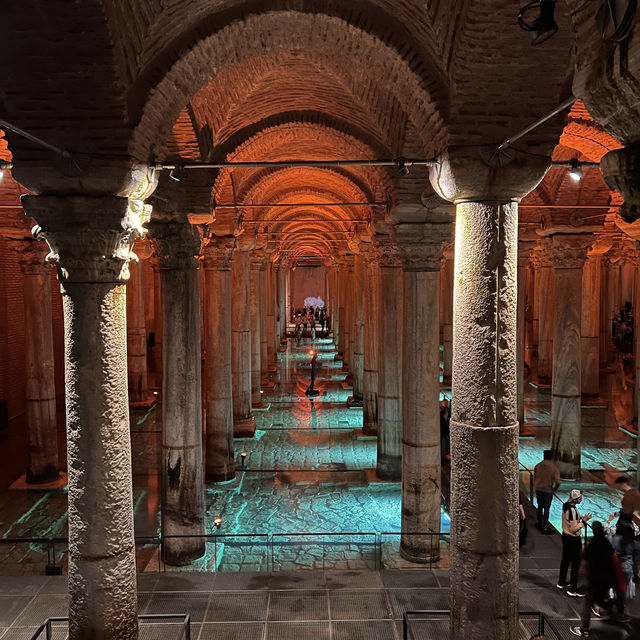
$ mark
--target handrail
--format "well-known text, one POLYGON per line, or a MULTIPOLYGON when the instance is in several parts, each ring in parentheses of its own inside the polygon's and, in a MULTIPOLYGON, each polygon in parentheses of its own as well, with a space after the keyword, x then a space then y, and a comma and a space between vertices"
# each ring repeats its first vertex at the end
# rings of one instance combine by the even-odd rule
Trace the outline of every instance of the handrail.
MULTIPOLYGON (((542 636, 545 632, 545 627, 548 627, 555 635, 558 640, 562 638, 555 625, 547 616, 546 614, 540 611, 518 611, 518 618, 534 617, 538 617, 538 635, 542 636)), ((410 610, 403 613, 403 640, 410 640, 409 635, 410 628, 409 623, 409 617, 415 615, 450 616, 451 610, 410 610)), ((411 632, 411 640, 414 640, 413 632, 411 632)))
MULTIPOLYGON (((191 619, 190 614, 144 614, 136 616, 138 620, 148 620, 171 619, 179 618, 183 620, 184 640, 191 640, 190 627, 191 619)), ((30 640, 40 640, 41 632, 46 630, 45 640, 53 640, 52 629, 52 624, 56 622, 69 622, 69 617, 50 617, 45 622, 40 625, 30 640)))

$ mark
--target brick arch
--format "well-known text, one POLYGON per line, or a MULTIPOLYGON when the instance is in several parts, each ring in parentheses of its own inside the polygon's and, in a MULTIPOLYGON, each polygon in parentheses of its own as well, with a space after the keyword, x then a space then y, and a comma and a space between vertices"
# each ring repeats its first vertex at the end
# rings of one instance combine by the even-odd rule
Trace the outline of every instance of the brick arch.
POLYGON ((230 138, 243 129, 256 127, 256 123, 272 121, 275 114, 288 113, 292 118, 299 112, 306 114, 324 114, 336 122, 341 122, 347 132, 360 132, 364 139, 374 141, 377 146, 398 149, 402 144, 407 117, 397 99, 379 83, 381 79, 373 77, 362 69, 361 65, 346 66, 336 57, 311 57, 304 52, 279 50, 265 55, 248 58, 238 64, 223 70, 209 83, 200 89, 190 103, 199 122, 208 124, 213 133, 216 145, 228 146, 230 138))
MULTIPOLYGON (((263 131, 244 143, 226 157, 230 161, 236 161, 261 159, 273 161, 296 159, 303 160, 326 159, 341 159, 345 157, 357 157, 365 159, 375 159, 372 150, 358 140, 341 132, 317 125, 299 124, 291 124, 274 127, 263 131)), ((225 198, 232 199, 235 195, 237 202, 241 203, 254 186, 270 175, 278 173, 283 169, 275 168, 263 169, 233 169, 234 183, 232 184, 229 170, 222 170, 214 186, 219 202, 225 198)), ((338 167, 331 170, 347 176, 371 197, 371 193, 378 185, 382 185, 386 193, 392 193, 393 185, 386 171, 380 167, 338 167)))
POLYGON ((325 15, 275 11, 259 15, 250 15, 246 19, 231 24, 199 41, 167 70, 152 90, 134 91, 130 101, 130 115, 141 116, 131 141, 130 150, 132 157, 146 159, 158 153, 171 132, 171 126, 184 106, 198 90, 224 68, 238 63, 247 58, 280 49, 308 51, 315 55, 322 56, 339 54, 344 60, 366 61, 368 73, 386 78, 394 94, 425 140, 442 140, 445 134, 443 121, 437 101, 444 102, 441 87, 432 86, 413 71, 401 53, 379 39, 341 19, 325 15))

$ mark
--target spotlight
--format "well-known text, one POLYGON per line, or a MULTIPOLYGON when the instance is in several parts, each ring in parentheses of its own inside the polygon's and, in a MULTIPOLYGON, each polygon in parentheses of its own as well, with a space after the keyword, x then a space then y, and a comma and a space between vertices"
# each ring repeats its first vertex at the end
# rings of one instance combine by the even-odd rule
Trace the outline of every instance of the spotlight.
POLYGON ((184 174, 184 169, 181 165, 177 164, 176 164, 172 170, 170 172, 169 177, 175 181, 180 182, 184 174))
POLYGON ((522 7, 518 16, 518 23, 521 29, 530 32, 532 45, 540 44, 550 38, 557 32, 558 28, 554 18, 555 4, 555 0, 535 0, 522 7), (539 16, 530 23, 525 21, 525 14, 539 8, 539 16))
POLYGON ((398 168, 398 172, 401 177, 405 177, 409 175, 409 168, 406 163, 406 159, 402 157, 395 159, 398 168))
POLYGON ((581 180, 583 176, 583 172, 580 167, 577 159, 573 159, 569 162, 571 167, 569 173, 569 174, 572 179, 577 182, 581 180))
POLYGON ((247 457, 248 453, 245 448, 241 453, 240 455, 241 459, 241 467, 244 468, 245 468, 245 461, 247 457))
POLYGON ((215 516, 213 520, 214 524, 216 527, 216 529, 219 529, 221 526, 223 522, 223 518, 220 516, 215 516))

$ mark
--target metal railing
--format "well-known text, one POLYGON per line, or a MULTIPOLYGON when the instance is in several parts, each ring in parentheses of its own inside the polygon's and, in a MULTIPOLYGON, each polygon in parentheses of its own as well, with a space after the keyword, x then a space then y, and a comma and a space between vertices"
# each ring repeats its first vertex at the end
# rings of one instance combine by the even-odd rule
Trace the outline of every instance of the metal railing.
MULTIPOLYGON (((403 614, 403 640, 416 640, 411 625, 411 618, 420 618, 424 621, 426 616, 428 621, 445 620, 450 617, 450 610, 415 610, 413 611, 405 611, 403 614)), ((555 639, 549 638, 549 640, 561 640, 564 636, 560 634, 553 622, 542 612, 521 611, 518 614, 521 623, 523 618, 532 620, 537 623, 537 629, 532 633, 542 636, 550 631, 555 635, 555 639)))
MULTIPOLYGON (((191 619, 189 614, 147 614, 138 616, 138 622, 154 621, 153 622, 170 619, 181 619, 183 622, 181 626, 181 633, 175 640, 191 640, 190 627, 190 623, 191 619)), ((43 640, 42 635, 44 631, 44 640, 53 640, 53 629, 55 623, 68 623, 69 617, 53 617, 47 619, 37 630, 30 640, 43 640)), ((171 625, 176 623, 167 623, 171 625)))
MULTIPOLYGON (((446 560, 450 539, 450 533, 416 532, 297 532, 293 533, 236 534, 220 533, 193 535, 140 536, 135 538, 137 564, 144 571, 156 564, 157 571, 185 571, 202 570, 215 572, 245 570, 269 573, 293 569, 333 570, 352 569, 382 570, 386 568, 397 568, 404 563, 398 550, 404 537, 407 546, 416 545, 424 551, 424 562, 416 565, 426 568, 442 567, 442 557, 446 560), (168 545, 175 541, 201 539, 206 547, 202 559, 181 567, 170 565, 165 560, 168 545)), ((45 575, 60 575, 65 571, 68 560, 68 538, 0 538, 0 546, 22 544, 43 548, 42 557, 46 549, 45 575)), ((22 560, 22 554, 16 561, 18 565, 22 560)), ((39 566, 37 559, 30 563, 39 566)))

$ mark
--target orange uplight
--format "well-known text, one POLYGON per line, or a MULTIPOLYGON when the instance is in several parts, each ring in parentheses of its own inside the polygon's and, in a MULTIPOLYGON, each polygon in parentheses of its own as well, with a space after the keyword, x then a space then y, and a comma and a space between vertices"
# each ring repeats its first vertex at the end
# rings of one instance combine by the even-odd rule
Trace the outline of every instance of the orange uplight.
POLYGON ((309 350, 309 355, 313 356, 314 355, 314 351, 313 350, 309 350))

